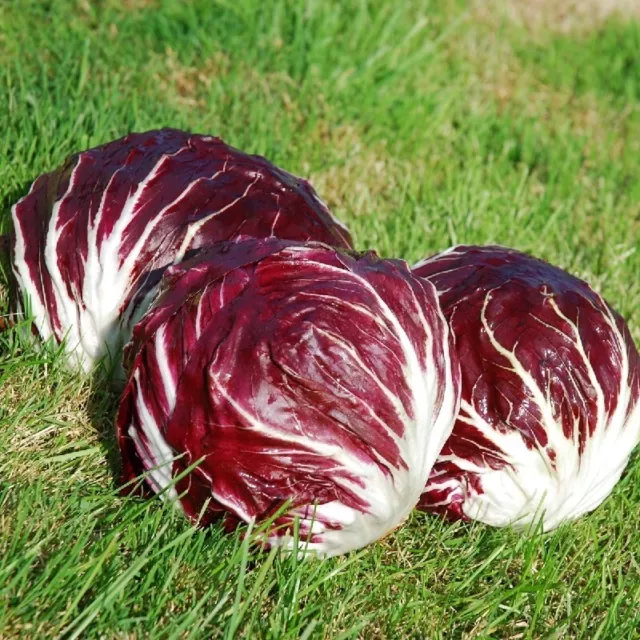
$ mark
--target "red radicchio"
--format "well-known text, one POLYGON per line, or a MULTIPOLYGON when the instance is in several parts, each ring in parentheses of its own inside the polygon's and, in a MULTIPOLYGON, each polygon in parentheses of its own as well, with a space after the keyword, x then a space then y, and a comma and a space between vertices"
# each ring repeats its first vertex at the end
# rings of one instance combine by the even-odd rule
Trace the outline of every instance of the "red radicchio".
POLYGON ((524 526, 542 517, 545 531, 594 509, 611 493, 640 437, 640 358, 624 320, 586 283, 549 264, 516 251, 499 247, 473 247, 459 246, 416 265, 413 272, 435 284, 445 316, 450 323, 462 369, 462 405, 455 427, 433 470, 420 504, 422 508, 461 518, 471 518, 501 527, 511 523, 524 526))
POLYGON ((352 241, 346 228, 334 219, 308 183, 289 174, 260 157, 247 155, 223 143, 217 138, 168 129, 127 136, 114 142, 71 156, 59 169, 38 178, 27 195, 12 208, 15 229, 14 272, 21 295, 28 298, 38 331, 44 340, 52 336, 59 341, 66 337, 68 350, 85 370, 108 351, 113 355, 129 339, 131 328, 148 307, 164 270, 202 247, 243 234, 258 237, 274 236, 297 240, 315 240, 350 249, 352 241))
POLYGON ((157 298, 136 328, 124 356, 129 376, 119 410, 117 427, 126 483, 146 471, 149 488, 177 502, 189 518, 204 525, 220 517, 229 529, 241 522, 262 522, 284 508, 266 534, 266 544, 291 548, 295 518, 308 549, 326 557, 370 544, 400 524, 417 503, 438 453, 451 431, 459 403, 459 369, 453 353, 447 325, 438 305, 434 286, 412 275, 405 262, 339 251, 319 243, 304 244, 271 239, 225 243, 167 270, 157 298))

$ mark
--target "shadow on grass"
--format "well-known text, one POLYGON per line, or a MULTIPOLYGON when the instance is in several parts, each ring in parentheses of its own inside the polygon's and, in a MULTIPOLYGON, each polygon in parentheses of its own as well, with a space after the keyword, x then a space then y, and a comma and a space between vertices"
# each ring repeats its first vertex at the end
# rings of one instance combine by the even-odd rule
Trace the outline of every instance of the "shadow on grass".
MULTIPOLYGON (((49 395, 55 399, 59 386, 77 386, 83 374, 69 369, 66 359, 67 355, 64 344, 55 343, 52 339, 41 342, 31 318, 23 318, 18 321, 8 323, 4 326, 0 326, 0 382, 6 380, 15 370, 20 377, 20 371, 27 371, 24 384, 28 384, 29 368, 47 366, 46 378, 51 377, 51 386, 48 390, 49 395), (64 369, 64 373, 60 376, 60 368, 64 369)), ((84 406, 91 426, 97 436, 99 444, 107 461, 115 488, 119 484, 120 472, 120 463, 115 428, 115 420, 120 394, 120 387, 114 383, 105 367, 97 367, 95 372, 89 377, 82 380, 82 386, 89 385, 88 401, 84 406)), ((4 311, 0 308, 0 321, 4 311)))
POLYGON ((118 446, 116 432, 116 418, 122 387, 113 382, 107 370, 103 367, 98 367, 91 377, 91 391, 86 409, 91 424, 97 435, 112 476, 114 489, 119 487, 122 467, 118 446))

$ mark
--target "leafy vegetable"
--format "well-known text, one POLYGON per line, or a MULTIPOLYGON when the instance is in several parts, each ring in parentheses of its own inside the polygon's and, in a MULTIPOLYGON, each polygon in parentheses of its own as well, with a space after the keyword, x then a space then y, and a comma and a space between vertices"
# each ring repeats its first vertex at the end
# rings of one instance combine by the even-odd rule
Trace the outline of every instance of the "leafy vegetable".
POLYGON ((38 331, 45 340, 53 335, 58 342, 65 338, 73 360, 87 369, 108 350, 113 356, 129 338, 131 328, 148 307, 165 268, 218 241, 230 239, 241 233, 258 237, 276 236, 296 240, 313 239, 349 249, 352 243, 347 229, 334 219, 308 183, 289 174, 260 157, 245 154, 212 137, 167 129, 126 136, 113 142, 72 156, 58 169, 37 179, 28 194, 14 206, 14 271, 21 295, 28 297, 38 331))
POLYGON ((631 452, 640 439, 640 357, 623 319, 586 283, 553 266, 522 253, 500 247, 477 247, 459 246, 418 264, 413 271, 436 285, 444 312, 451 325, 462 370, 462 405, 456 425, 435 466, 420 504, 422 508, 461 518, 474 518, 493 525, 528 525, 541 514, 546 531, 594 509, 606 498, 620 477, 631 452))
POLYGON ((268 532, 266 543, 291 548, 295 518, 299 518, 300 538, 319 555, 337 555, 375 541, 401 523, 417 503, 432 466, 453 425, 459 399, 459 367, 451 355, 448 328, 431 284, 413 276, 403 260, 382 260, 372 253, 358 255, 315 243, 305 244, 272 239, 224 243, 166 271, 157 300, 137 326, 125 356, 129 380, 122 399, 117 424, 126 483, 147 470, 146 482, 151 489, 179 502, 188 517, 205 525, 221 516, 229 528, 242 522, 263 521, 285 507, 268 532))

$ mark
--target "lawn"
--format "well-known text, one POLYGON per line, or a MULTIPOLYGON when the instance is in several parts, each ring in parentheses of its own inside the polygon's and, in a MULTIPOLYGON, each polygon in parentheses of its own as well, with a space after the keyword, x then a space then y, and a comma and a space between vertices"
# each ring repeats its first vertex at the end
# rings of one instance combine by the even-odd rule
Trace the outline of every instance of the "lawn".
MULTIPOLYGON (((136 131, 168 125, 216 135, 310 179, 330 207, 351 227, 357 247, 413 261, 453 243, 501 243, 531 252, 588 279, 628 320, 637 343, 640 338, 640 25, 624 13, 599 16, 596 11, 540 16, 546 2, 379 0, 193 0, 5 0, 0 8, 0 233, 10 230, 10 208, 39 173, 52 168, 70 153, 136 131)), ((339 559, 304 561, 251 550, 240 536, 194 529, 159 501, 121 498, 116 491, 117 459, 112 431, 117 397, 103 377, 69 374, 56 347, 35 352, 16 329, 0 333, 0 638, 462 638, 640 638, 640 456, 636 455, 609 500, 589 516, 547 535, 447 522, 420 513, 380 543, 339 559)), ((6 264, 0 276, 0 314, 8 309, 6 264)))

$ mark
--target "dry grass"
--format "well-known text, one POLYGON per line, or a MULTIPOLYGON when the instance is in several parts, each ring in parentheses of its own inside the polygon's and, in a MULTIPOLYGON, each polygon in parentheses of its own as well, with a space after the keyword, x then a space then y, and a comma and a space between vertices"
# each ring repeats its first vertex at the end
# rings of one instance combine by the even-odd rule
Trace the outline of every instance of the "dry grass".
POLYGON ((96 394, 89 379, 80 379, 64 367, 59 359, 54 365, 45 364, 37 369, 31 366, 16 367, 9 382, 0 386, 0 406, 13 408, 12 415, 4 425, 5 461, 13 463, 5 465, 0 462, 0 475, 4 481, 21 484, 43 480, 57 484, 70 470, 81 483, 105 482, 111 484, 108 463, 104 458, 103 444, 106 431, 112 428, 112 424, 105 425, 100 416, 94 415, 92 397, 96 394), (17 460, 23 460, 25 464, 18 464, 17 460))
MULTIPOLYGON (((114 9, 121 12, 135 13, 140 11, 158 8, 160 3, 158 0, 107 0, 103 3, 106 7, 114 9)), ((77 10, 86 14, 91 15, 95 9, 95 1, 92 5, 92 0, 76 0, 77 10)))
MULTIPOLYGON (((497 6, 493 12, 487 8, 492 2, 476 3, 476 12, 468 16, 469 28, 463 31, 463 37, 449 44, 450 56, 464 56, 469 66, 468 100, 473 110, 482 111, 490 104, 496 104, 502 113, 516 114, 539 122, 540 126, 559 135, 569 134, 583 137, 585 141, 585 156, 590 157, 605 147, 610 160, 619 159, 626 150, 640 153, 640 139, 627 131, 629 124, 640 112, 640 105, 628 102, 623 109, 591 91, 579 95, 569 87, 552 86, 544 81, 535 67, 525 66, 514 48, 514 41, 496 33, 496 16, 500 11, 497 6)), ((533 12, 534 7, 540 8, 540 15, 547 15, 540 7, 545 4, 556 6, 552 0, 537 0, 521 1, 513 0, 509 4, 533 12)), ((638 17, 640 17, 640 0, 632 0, 638 17)), ((572 13, 563 3, 565 10, 577 20, 577 14, 572 13)), ((604 0, 602 4, 614 6, 616 2, 604 0)), ((586 0, 583 4, 592 4, 591 0, 586 0)))
POLYGON ((334 125, 327 121, 320 121, 311 136, 315 144, 322 145, 324 149, 330 150, 331 159, 326 166, 313 171, 308 164, 303 165, 303 169, 316 189, 331 208, 337 211, 347 210, 355 217, 366 214, 384 204, 396 199, 401 186, 400 181, 402 174, 411 168, 415 172, 416 167, 393 157, 386 148, 386 139, 374 144, 364 143, 362 135, 353 124, 334 125))
POLYGON ((196 65, 185 65, 180 63, 174 50, 169 47, 159 61, 155 59, 151 66, 159 66, 162 71, 157 74, 159 82, 160 93, 164 96, 167 102, 175 104, 181 108, 198 108, 202 110, 206 107, 206 93, 214 82, 220 77, 226 76, 229 70, 230 62, 229 57, 220 51, 196 65))
POLYGON ((474 8, 475 15, 486 19, 506 18, 515 22, 532 32, 550 31, 561 33, 571 33, 591 31, 598 28, 605 21, 612 18, 624 21, 640 19, 640 2, 636 0, 505 0, 476 0, 474 8))

